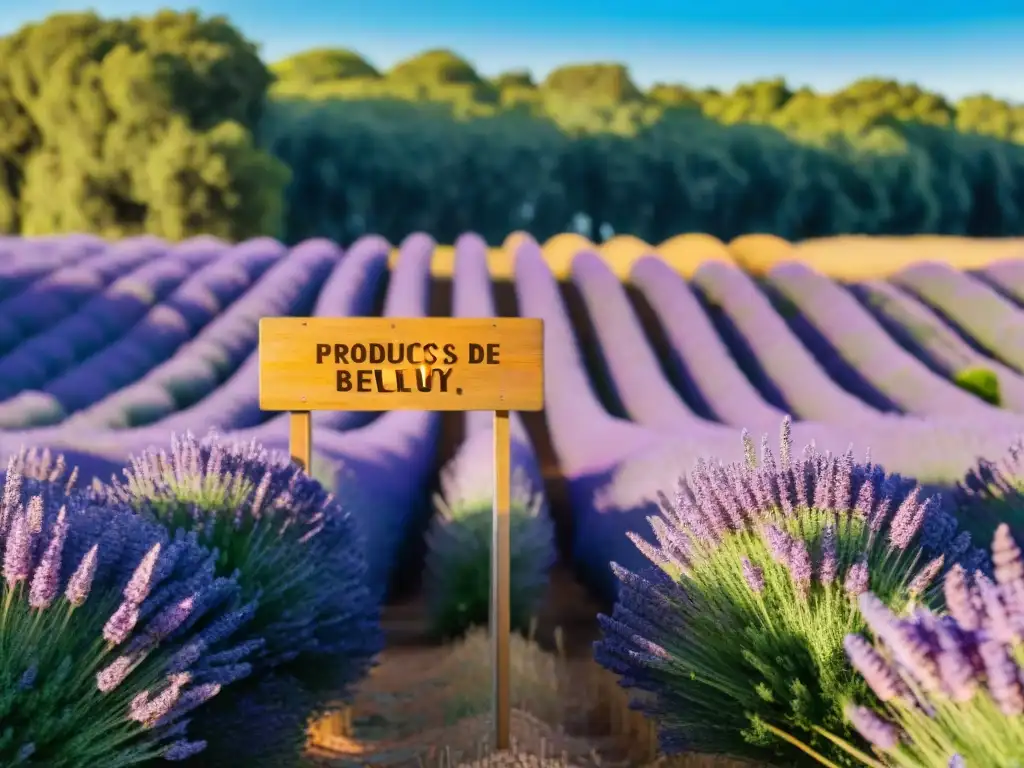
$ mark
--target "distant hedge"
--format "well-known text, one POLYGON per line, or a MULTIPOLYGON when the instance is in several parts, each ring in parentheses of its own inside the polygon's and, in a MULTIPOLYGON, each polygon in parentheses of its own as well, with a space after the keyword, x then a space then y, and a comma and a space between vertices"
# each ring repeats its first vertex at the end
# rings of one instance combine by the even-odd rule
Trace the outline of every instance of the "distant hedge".
POLYGON ((689 112, 670 116, 630 138, 609 133, 569 135, 549 121, 512 114, 457 120, 442 110, 398 102, 334 100, 315 104, 279 102, 266 113, 263 144, 293 170, 293 181, 286 191, 288 214, 284 236, 291 241, 322 234, 346 243, 366 231, 397 239, 414 230, 430 231, 440 242, 452 242, 459 233, 472 229, 496 244, 513 230, 527 230, 541 239, 571 229, 599 239, 613 232, 632 234, 654 243, 683 232, 705 232, 726 240, 748 232, 772 233, 791 240, 845 233, 884 234, 938 233, 977 236, 1018 235, 1024 231, 1024 146, 942 127, 909 124, 898 127, 907 144, 901 151, 880 153, 858 149, 848 138, 835 137, 828 147, 798 142, 773 127, 754 124, 724 125, 689 112))
POLYGON ((513 230, 524 229, 541 238, 570 229, 598 238, 623 232, 656 242, 682 232, 701 231, 726 239, 756 230, 795 240, 839 233, 891 234, 926 233, 991 236, 1024 235, 1024 107, 977 95, 953 104, 913 85, 865 79, 831 95, 791 89, 780 79, 742 85, 730 93, 666 83, 640 90, 621 64, 576 64, 557 69, 538 84, 523 70, 485 77, 451 51, 431 50, 381 71, 351 50, 318 48, 265 67, 253 46, 224 20, 163 11, 154 17, 104 21, 91 14, 57 15, 0 40, 0 231, 29 234, 88 230, 113 237, 147 231, 173 240, 204 231, 234 239, 268 233, 290 241, 323 234, 345 243, 370 230, 396 240, 413 230, 427 230, 442 242, 470 229, 497 243, 513 230))

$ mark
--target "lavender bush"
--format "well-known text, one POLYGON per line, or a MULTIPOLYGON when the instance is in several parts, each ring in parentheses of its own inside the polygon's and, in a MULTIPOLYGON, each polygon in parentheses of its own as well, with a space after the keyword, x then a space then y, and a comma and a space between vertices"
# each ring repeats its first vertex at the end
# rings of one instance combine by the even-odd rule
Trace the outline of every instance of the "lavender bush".
MULTIPOLYGON (((366 674, 382 643, 378 607, 366 587, 366 562, 355 521, 318 482, 294 465, 286 455, 266 451, 256 444, 225 441, 213 433, 202 442, 190 434, 173 440, 170 453, 147 451, 133 458, 124 478, 94 491, 99 497, 124 502, 170 529, 183 528, 195 532, 201 542, 218 550, 217 573, 237 573, 242 592, 247 598, 260 598, 249 633, 265 641, 253 658, 254 680, 214 708, 218 724, 234 714, 241 728, 245 710, 261 706, 259 685, 270 672, 292 676, 300 689, 290 698, 300 703, 303 710, 262 724, 266 736, 277 722, 281 727, 278 754, 268 749, 246 753, 246 765, 272 765, 286 756, 309 718, 336 701, 348 698, 351 686, 366 674)), ((215 764, 216 755, 224 755, 226 765, 236 763, 247 744, 239 744, 226 726, 212 727, 210 719, 202 724, 212 747, 203 764, 215 764)))
POLYGON ((18 469, 27 462, 24 455, 9 461, 0 508, 0 551, 3 563, 0 584, 0 765, 37 765, 49 768, 117 768, 157 759, 182 760, 202 752, 206 743, 193 737, 189 721, 214 701, 223 687, 249 675, 248 656, 261 646, 258 637, 239 642, 239 631, 253 616, 255 603, 239 604, 240 589, 234 577, 218 577, 213 566, 218 554, 199 547, 195 534, 169 534, 118 504, 94 504, 84 494, 67 492, 60 484, 28 477, 18 469))
POLYGON ((1004 455, 997 461, 982 459, 965 476, 958 484, 954 495, 960 519, 960 525, 978 540, 989 540, 999 524, 1005 521, 1017 537, 1024 535, 1024 435, 1016 438, 1004 455))
MULTIPOLYGON (((474 625, 487 625, 490 607, 493 479, 492 432, 479 432, 466 442, 442 473, 440 494, 434 497, 437 513, 428 529, 425 583, 432 632, 442 638, 460 637, 474 625)), ((513 441, 513 468, 510 519, 511 536, 510 587, 511 620, 513 629, 527 629, 546 590, 549 570, 555 559, 553 524, 536 477, 531 478, 525 467, 536 467, 536 461, 524 435, 513 441)))
POLYGON ((622 677, 622 685, 652 694, 639 706, 659 721, 662 747, 668 754, 685 750, 738 755, 790 765, 808 758, 778 734, 796 735, 837 762, 849 764, 849 756, 814 730, 815 725, 853 737, 845 725, 841 702, 853 695, 867 695, 866 687, 843 659, 843 636, 862 627, 855 598, 869 589, 898 609, 911 600, 930 601, 934 596, 932 581, 954 561, 981 559, 966 533, 956 535, 956 523, 933 498, 924 499, 916 483, 870 463, 855 463, 852 451, 838 457, 806 447, 801 457, 792 456, 789 419, 783 422, 780 458, 777 462, 764 439, 759 463, 748 435, 746 464, 699 463, 663 516, 650 519, 659 545, 652 546, 636 535, 631 538, 656 567, 637 574, 613 565, 621 584, 613 615, 599 617, 605 636, 596 646, 597 661, 622 677))
POLYGON ((860 609, 878 644, 873 645, 860 634, 848 634, 844 645, 850 661, 870 687, 878 703, 870 706, 850 701, 845 710, 849 720, 882 759, 878 760, 833 735, 832 740, 868 766, 898 766, 902 768, 938 768, 974 766, 1012 766, 1024 764, 1024 561, 1007 525, 996 529, 992 547, 995 581, 978 572, 972 577, 957 565, 945 576, 944 589, 948 615, 939 616, 918 605, 907 617, 898 617, 877 597, 869 592, 860 596, 860 609))

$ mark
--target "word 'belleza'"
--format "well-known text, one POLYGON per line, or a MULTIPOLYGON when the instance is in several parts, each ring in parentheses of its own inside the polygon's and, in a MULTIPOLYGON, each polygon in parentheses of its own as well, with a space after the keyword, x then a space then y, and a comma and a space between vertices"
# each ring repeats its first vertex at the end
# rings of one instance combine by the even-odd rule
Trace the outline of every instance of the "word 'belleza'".
MULTIPOLYGON (((386 364, 396 366, 404 364, 417 367, 415 371, 393 369, 394 387, 385 379, 385 370, 378 368, 361 368, 354 370, 340 367, 336 372, 336 388, 338 392, 383 393, 438 392, 447 394, 452 367, 459 362, 459 355, 455 344, 389 342, 364 344, 320 343, 316 345, 316 364, 353 365, 369 364, 377 366, 386 364), (440 362, 445 367, 431 367, 440 362)), ((500 365, 498 344, 483 344, 469 343, 467 349, 467 364, 500 365)), ((463 394, 460 387, 455 394, 463 394)))

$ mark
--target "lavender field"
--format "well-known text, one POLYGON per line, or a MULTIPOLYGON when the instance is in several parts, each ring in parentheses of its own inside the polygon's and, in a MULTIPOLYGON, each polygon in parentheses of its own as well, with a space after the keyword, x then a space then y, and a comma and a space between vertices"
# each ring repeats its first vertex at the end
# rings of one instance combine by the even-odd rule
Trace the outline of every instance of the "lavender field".
MULTIPOLYGON (((1024 256, 967 272, 936 261, 911 265, 885 278, 841 284, 799 263, 781 263, 757 278, 722 260, 707 261, 687 280, 655 253, 633 261, 626 284, 596 250, 573 255, 567 281, 557 281, 539 245, 527 239, 515 245, 511 282, 490 279, 486 243, 469 233, 457 241, 444 313, 476 317, 512 313, 545 319, 547 408, 542 418, 514 421, 515 461, 528 478, 557 480, 565 501, 550 513, 569 519, 569 546, 575 564, 600 596, 613 592, 609 561, 640 568, 642 557, 623 533, 646 530, 659 492, 671 493, 677 478, 702 457, 736 460, 742 456, 741 430, 776 434, 786 413, 794 418, 794 441, 838 452, 870 450, 872 461, 929 484, 948 487, 981 457, 997 458, 1024 428, 1024 256)), ((81 468, 80 481, 116 474, 133 452, 168 445, 171 433, 215 430, 286 449, 287 418, 258 409, 257 332, 259 317, 280 315, 417 317, 435 313, 446 278, 431 276, 435 242, 420 233, 396 245, 368 235, 346 249, 318 239, 288 247, 267 238, 229 245, 208 237, 172 244, 144 237, 109 243, 87 236, 0 240, 0 449, 50 448, 81 468)), ((423 527, 439 466, 456 451, 444 435, 457 434, 464 452, 488 454, 488 414, 444 415, 418 412, 324 413, 314 415, 315 471, 356 511, 367 534, 373 584, 383 594, 403 546, 423 527), (451 430, 441 418, 461 421, 451 430)))

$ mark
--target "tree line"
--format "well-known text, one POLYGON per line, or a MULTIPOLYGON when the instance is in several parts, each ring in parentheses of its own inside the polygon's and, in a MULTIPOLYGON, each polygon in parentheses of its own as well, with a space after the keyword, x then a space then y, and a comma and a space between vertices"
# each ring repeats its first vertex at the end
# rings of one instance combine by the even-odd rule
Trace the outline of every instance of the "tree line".
POLYGON ((347 243, 369 231, 397 240, 419 229, 446 243, 470 229, 497 243, 513 230, 526 230, 541 238, 572 229, 597 238, 625 232, 655 243, 678 233, 700 231, 726 239, 749 232, 769 232, 792 240, 840 233, 999 236, 1024 234, 1024 107, 979 94, 954 103, 913 85, 870 78, 828 95, 791 87, 779 79, 744 84, 728 93, 667 83, 641 90, 621 64, 577 64, 558 68, 537 84, 525 71, 485 77, 450 50, 427 51, 381 72, 353 51, 318 48, 267 66, 254 46, 224 18, 166 11, 147 17, 104 19, 88 13, 55 15, 0 39, 0 232, 29 235, 84 231, 115 237, 147 232, 173 240, 204 232, 235 240, 267 233, 289 242, 322 235, 347 243))

